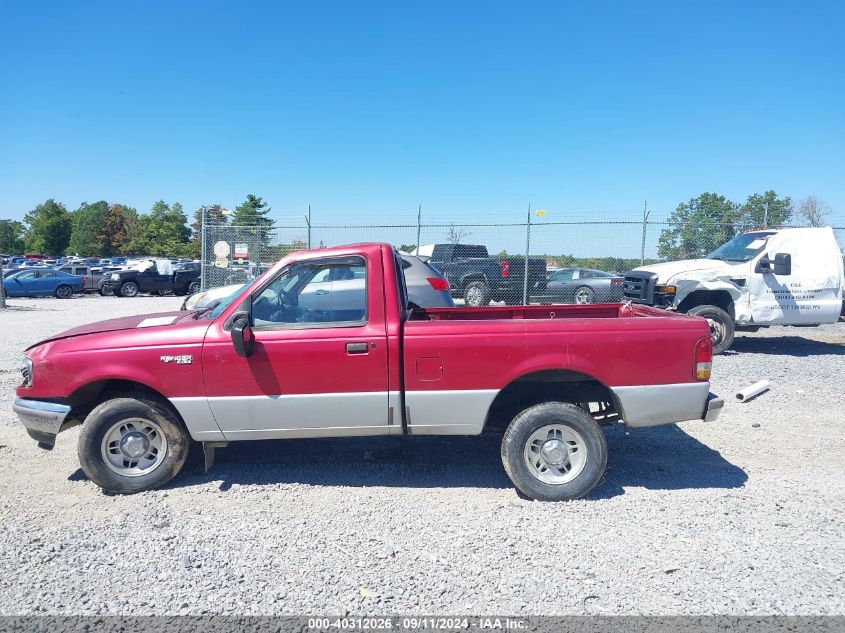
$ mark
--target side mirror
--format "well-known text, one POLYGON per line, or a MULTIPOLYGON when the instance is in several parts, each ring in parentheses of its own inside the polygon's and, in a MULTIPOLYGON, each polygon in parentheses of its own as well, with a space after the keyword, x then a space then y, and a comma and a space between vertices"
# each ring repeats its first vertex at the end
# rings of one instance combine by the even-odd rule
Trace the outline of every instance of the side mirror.
POLYGON ((773 270, 775 275, 784 276, 791 275, 791 254, 785 253, 779 253, 775 255, 773 270))
POLYGON ((251 356, 254 350, 254 336, 249 323, 249 319, 243 317, 234 321, 231 328, 231 335, 233 344, 238 355, 245 358, 251 356))
POLYGON ((755 267, 755 272, 762 273, 773 273, 780 276, 786 276, 791 275, 791 254, 785 253, 780 253, 775 255, 774 260, 770 259, 765 253, 758 261, 755 267))

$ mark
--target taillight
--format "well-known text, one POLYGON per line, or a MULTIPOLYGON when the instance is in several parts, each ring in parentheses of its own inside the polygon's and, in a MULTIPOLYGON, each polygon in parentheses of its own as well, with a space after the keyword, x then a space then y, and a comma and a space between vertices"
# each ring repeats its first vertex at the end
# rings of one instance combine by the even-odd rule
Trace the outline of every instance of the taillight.
POLYGON ((694 370, 695 380, 704 381, 710 380, 712 364, 712 340, 710 336, 697 340, 695 347, 694 360, 694 370))
POLYGON ((621 278, 612 278, 610 284, 612 286, 622 286, 623 284, 623 279, 621 278))
POLYGON ((447 280, 443 278, 437 277, 431 277, 426 279, 435 291, 444 291, 449 290, 449 284, 447 280))
POLYGON ((501 271, 501 276, 504 278, 508 277, 509 273, 510 263, 509 265, 509 260, 502 260, 498 263, 500 263, 501 271))

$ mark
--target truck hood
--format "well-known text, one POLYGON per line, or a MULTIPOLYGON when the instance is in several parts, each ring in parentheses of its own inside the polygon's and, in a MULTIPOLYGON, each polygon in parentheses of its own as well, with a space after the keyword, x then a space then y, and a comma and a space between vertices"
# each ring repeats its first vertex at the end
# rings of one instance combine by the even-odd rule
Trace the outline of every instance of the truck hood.
POLYGON ((61 332, 40 341, 27 348, 28 350, 48 342, 84 335, 142 328, 159 328, 171 326, 175 323, 191 316, 192 312, 187 313, 183 311, 174 311, 115 318, 84 325, 61 332))
POLYGON ((695 272, 711 272, 715 278, 732 269, 731 263, 722 260, 710 259, 690 259, 656 264, 639 267, 635 270, 657 273, 657 283, 669 283, 673 280, 672 278, 680 274, 695 272))

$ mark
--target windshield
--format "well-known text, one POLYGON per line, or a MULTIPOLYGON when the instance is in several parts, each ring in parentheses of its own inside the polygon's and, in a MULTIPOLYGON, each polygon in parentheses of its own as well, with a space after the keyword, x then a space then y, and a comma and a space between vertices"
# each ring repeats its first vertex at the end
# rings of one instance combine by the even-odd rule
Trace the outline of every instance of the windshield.
POLYGON ((739 235, 721 246, 711 253, 707 258, 731 261, 748 262, 764 249, 768 237, 775 233, 771 231, 765 232, 761 231, 739 235))
POLYGON ((210 313, 210 319, 214 319, 222 313, 242 292, 249 284, 244 284, 220 301, 210 313))

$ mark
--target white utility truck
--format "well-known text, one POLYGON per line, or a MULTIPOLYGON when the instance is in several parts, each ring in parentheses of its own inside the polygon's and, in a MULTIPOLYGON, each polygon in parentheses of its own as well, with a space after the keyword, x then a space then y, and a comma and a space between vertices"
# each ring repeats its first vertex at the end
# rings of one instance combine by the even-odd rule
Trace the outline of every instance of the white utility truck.
POLYGON ((662 263, 640 267, 626 274, 624 284, 625 300, 688 313, 706 318, 710 325, 715 353, 721 353, 731 345, 735 331, 755 331, 761 327, 774 325, 809 326, 837 322, 843 310, 843 255, 831 228, 794 228, 757 230, 739 235, 715 250, 705 258, 662 263))

